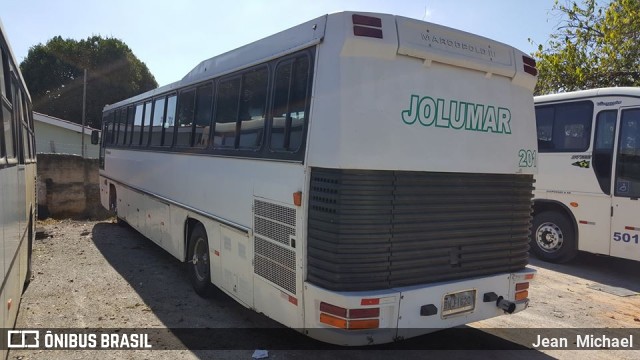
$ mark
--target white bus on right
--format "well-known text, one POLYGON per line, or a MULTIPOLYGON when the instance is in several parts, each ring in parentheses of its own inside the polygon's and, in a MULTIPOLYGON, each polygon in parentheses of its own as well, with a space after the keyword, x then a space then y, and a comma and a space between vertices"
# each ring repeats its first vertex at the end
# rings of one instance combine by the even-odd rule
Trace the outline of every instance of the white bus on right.
POLYGON ((596 89, 535 97, 535 106, 539 154, 538 159, 534 203, 534 216, 531 237, 531 250, 541 259, 552 262, 566 262, 573 258, 581 251, 635 260, 640 259, 640 88, 620 87, 596 89))

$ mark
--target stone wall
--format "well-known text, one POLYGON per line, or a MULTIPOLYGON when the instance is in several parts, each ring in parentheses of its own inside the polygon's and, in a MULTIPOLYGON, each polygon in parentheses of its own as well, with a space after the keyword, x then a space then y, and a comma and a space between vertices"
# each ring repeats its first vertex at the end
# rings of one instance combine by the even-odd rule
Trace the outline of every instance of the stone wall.
POLYGON ((98 159, 84 159, 80 156, 59 154, 37 154, 38 196, 38 213, 40 219, 51 217, 55 218, 94 219, 103 219, 111 215, 100 205, 100 195, 98 171, 98 159))

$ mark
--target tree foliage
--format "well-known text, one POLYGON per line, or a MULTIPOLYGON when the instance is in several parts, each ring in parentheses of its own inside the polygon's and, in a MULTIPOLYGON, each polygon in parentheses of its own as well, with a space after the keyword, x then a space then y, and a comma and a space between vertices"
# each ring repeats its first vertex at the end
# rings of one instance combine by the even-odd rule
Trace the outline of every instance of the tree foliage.
POLYGON ((158 84, 146 65, 135 56, 126 44, 119 39, 94 36, 78 41, 57 36, 48 41, 45 45, 39 44, 30 48, 28 55, 20 65, 21 70, 32 97, 34 110, 46 114, 78 123, 82 122, 83 74, 87 68, 86 113, 86 125, 100 129, 102 110, 104 106, 155 88, 158 84))
POLYGON ((535 94, 540 94, 612 86, 640 86, 640 0, 614 0, 605 3, 597 0, 582 0, 581 4, 574 2, 561 2, 557 0, 552 11, 559 15, 561 20, 556 33, 552 34, 546 48, 540 45, 534 55, 538 62, 539 78, 535 94))

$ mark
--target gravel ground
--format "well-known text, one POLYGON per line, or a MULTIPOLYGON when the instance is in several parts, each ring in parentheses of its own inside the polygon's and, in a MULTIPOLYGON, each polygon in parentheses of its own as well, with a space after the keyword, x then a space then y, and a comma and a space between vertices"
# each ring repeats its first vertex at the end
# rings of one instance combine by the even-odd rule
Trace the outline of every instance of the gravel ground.
MULTIPOLYGON (((225 295, 218 292, 212 299, 201 299, 191 289, 183 264, 129 227, 122 227, 110 221, 49 221, 39 224, 49 236, 35 242, 33 254, 34 278, 24 294, 16 327, 47 329, 58 328, 91 329, 137 328, 142 329, 192 328, 242 328, 279 327, 275 322, 240 305, 225 295)), ((274 334, 244 334, 245 338, 233 339, 236 343, 248 342, 243 350, 11 350, 9 359, 216 359, 221 358, 250 359, 254 351, 251 345, 257 338, 266 337, 269 341, 281 344, 269 350, 269 359, 333 359, 337 358, 360 359, 447 357, 457 359, 484 357, 507 358, 629 359, 640 358, 640 351, 586 350, 530 350, 530 333, 512 329, 545 328, 627 328, 636 329, 640 327, 640 295, 622 297, 593 289, 594 284, 608 285, 640 292, 640 263, 581 253, 577 260, 568 265, 554 265, 532 260, 532 266, 538 270, 538 276, 529 291, 532 299, 530 308, 516 315, 500 317, 471 324, 462 331, 434 333, 381 349, 331 350, 291 330, 276 329, 274 334), (451 349, 462 343, 486 343, 490 348, 507 350, 477 352, 479 350, 451 351, 434 350, 443 342, 451 349), (284 350, 288 344, 303 345, 321 350, 284 350)), ((166 343, 158 348, 181 344, 180 340, 170 333, 166 343)), ((239 335, 231 332, 226 338, 239 335)), ((217 331, 216 336, 226 337, 217 331)))

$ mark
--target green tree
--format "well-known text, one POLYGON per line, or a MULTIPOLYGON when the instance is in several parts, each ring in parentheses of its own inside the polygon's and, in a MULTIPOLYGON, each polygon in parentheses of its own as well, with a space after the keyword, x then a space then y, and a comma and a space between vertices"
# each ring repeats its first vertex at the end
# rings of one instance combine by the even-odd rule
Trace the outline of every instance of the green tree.
POLYGON ((39 44, 30 48, 28 55, 20 65, 21 70, 32 97, 34 110, 46 114, 78 123, 82 122, 83 71, 87 69, 86 125, 100 129, 102 110, 104 106, 155 88, 158 84, 146 65, 135 56, 128 46, 118 39, 95 36, 79 41, 58 36, 48 41, 45 45, 39 44))
POLYGON ((551 35, 547 47, 539 45, 538 51, 533 54, 537 61, 539 76, 535 94, 541 94, 611 86, 640 86, 640 0, 614 0, 607 2, 592 0, 583 0, 581 4, 574 2, 560 2, 556 0, 552 12, 560 16, 561 20, 557 32, 551 35))

